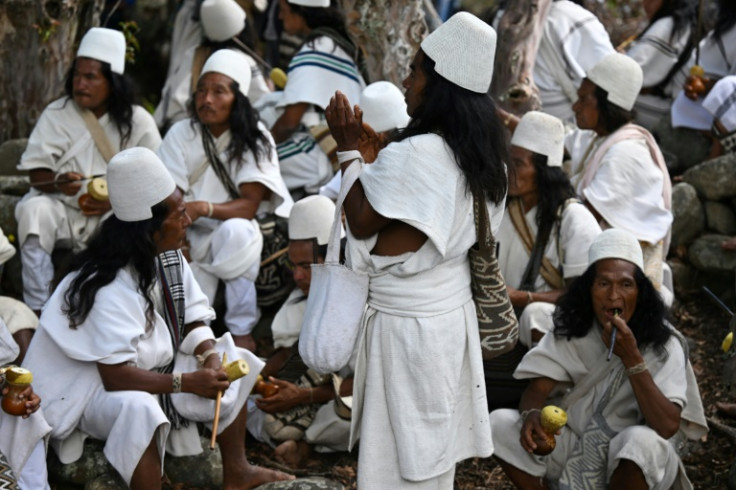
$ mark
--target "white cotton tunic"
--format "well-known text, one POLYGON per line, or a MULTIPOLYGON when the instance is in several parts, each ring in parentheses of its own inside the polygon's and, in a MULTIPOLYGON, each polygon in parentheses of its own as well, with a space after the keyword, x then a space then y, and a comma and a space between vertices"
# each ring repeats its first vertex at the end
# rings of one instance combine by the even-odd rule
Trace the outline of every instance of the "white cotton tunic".
MULTIPOLYGON (((161 100, 155 110, 154 117, 159 127, 172 124, 190 117, 188 110, 189 101, 196 88, 192 86, 192 67, 197 46, 192 46, 182 53, 180 59, 176 60, 172 59, 172 69, 164 84, 161 100)), ((248 54, 238 50, 238 52, 243 54, 248 61, 251 73, 251 81, 247 92, 247 96, 251 104, 256 103, 261 97, 270 92, 266 83, 263 73, 255 60, 248 54)))
MULTIPOLYGON (((97 368, 97 363, 112 365, 128 362, 144 370, 154 370, 168 365, 176 355, 175 372, 190 372, 196 369, 195 348, 202 340, 214 338, 208 327, 195 328, 182 342, 177 353, 173 351, 169 332, 162 314, 163 302, 160 286, 156 284, 151 293, 156 302, 152 328, 146 328, 146 300, 138 289, 137 282, 128 270, 120 270, 113 282, 98 291, 94 305, 84 322, 75 329, 70 328, 67 317, 63 312, 64 296, 75 274, 67 276, 52 295, 41 317, 41 322, 23 364, 34 373, 34 389, 43 400, 44 414, 52 428, 51 441, 62 463, 71 463, 81 456, 85 437, 107 438, 103 452, 112 465, 128 483, 143 453, 154 436, 163 462, 164 447, 174 455, 196 454, 202 450, 194 423, 178 431, 170 431, 168 420, 159 405, 159 396, 140 391, 106 392, 97 368)), ((246 359, 251 369, 249 375, 231 384, 224 397, 219 431, 226 429, 238 415, 263 365, 261 361, 246 350, 234 347, 230 335, 217 340, 217 351, 227 351, 229 359, 246 359)), ((214 318, 214 313, 194 278, 188 265, 183 262, 183 286, 185 294, 185 323, 208 322, 214 318)), ((210 422, 214 411, 214 401, 186 393, 171 396, 178 411, 189 420, 210 422)))
MULTIPOLYGON (((572 452, 576 441, 585 432, 593 413, 617 373, 624 368, 619 358, 615 355, 609 364, 610 368, 593 387, 567 409, 568 421, 557 441, 557 446, 549 456, 541 457, 526 453, 519 441, 521 421, 516 410, 500 410, 492 413, 494 443, 497 457, 535 476, 545 476, 553 480, 559 478, 565 461, 572 452)), ((548 378, 574 386, 582 381, 588 373, 598 368, 607 356, 607 348, 601 338, 601 328, 596 323, 584 337, 568 339, 550 334, 545 335, 538 345, 526 354, 513 375, 519 379, 548 378)), ((665 345, 666 355, 660 356, 650 348, 641 353, 654 382, 665 397, 682 408, 683 429, 689 437, 697 439, 707 431, 695 376, 679 340, 673 334, 665 345)), ((676 478, 679 464, 673 449, 656 441, 663 441, 652 429, 634 432, 639 439, 632 442, 648 448, 660 457, 648 460, 630 456, 642 468, 651 488, 668 488, 676 478), (664 464, 670 471, 662 471, 658 463, 664 464)), ((603 413, 606 424, 615 432, 626 438, 626 430, 634 426, 647 427, 630 383, 625 379, 612 395, 603 413)), ((608 478, 615 468, 609 460, 608 478)), ((609 458, 618 460, 621 455, 609 454, 609 458)), ((611 447, 615 449, 617 441, 611 440, 611 447)))
MULTIPOLYGON (((28 144, 17 167, 20 170, 47 169, 56 173, 75 172, 85 176, 107 173, 107 164, 97 148, 74 101, 65 96, 49 104, 41 115, 29 138, 28 144)), ((55 241, 70 238, 80 249, 97 227, 102 217, 84 217, 77 203, 79 196, 87 192, 86 185, 82 185, 80 190, 75 196, 67 196, 61 193, 43 193, 33 187, 16 206, 15 215, 18 222, 18 243, 23 244, 29 234, 38 235, 43 249, 49 253, 53 252, 55 241), (51 205, 59 208, 67 220, 54 230, 42 226, 44 216, 38 216, 39 202, 49 200, 51 205)), ((152 116, 140 106, 133 106, 132 129, 125 148, 143 146, 155 151, 161 142, 161 138, 152 116)), ((98 121, 116 152, 121 150, 121 135, 107 112, 98 121)))
POLYGON ((568 0, 560 0, 552 3, 545 23, 542 44, 547 43, 543 48, 540 44, 533 70, 533 79, 539 90, 542 106, 542 111, 555 116, 566 122, 574 124, 575 120, 572 105, 577 99, 575 92, 585 76, 586 72, 605 56, 615 51, 604 26, 591 12, 568 0), (568 88, 564 88, 561 79, 568 88))
MULTIPOLYGON (((262 243, 262 236, 256 220, 238 219, 234 229, 226 234, 230 239, 213 255, 212 247, 213 233, 232 220, 221 221, 202 217, 186 230, 191 246, 191 257, 199 269, 222 280, 243 276, 252 281, 256 278, 259 267, 262 243)), ((177 123, 167 133, 158 153, 174 179, 177 186, 183 191, 185 201, 204 200, 215 204, 229 202, 232 198, 209 164, 196 181, 190 181, 207 161, 198 124, 192 126, 191 118, 177 123)), ((214 139, 220 160, 225 164, 231 179, 238 186, 245 183, 261 183, 271 192, 270 197, 260 203, 256 216, 273 213, 287 217, 293 202, 282 178, 275 150, 258 159, 250 150, 244 154, 242 164, 239 168, 235 162, 229 162, 227 148, 231 140, 231 134, 229 130, 214 139)), ((272 137, 263 124, 259 123, 259 128, 275 148, 272 137)))
MULTIPOLYGON (((568 279, 579 276, 586 270, 588 264, 587 255, 588 249, 593 240, 600 232, 600 228, 594 217, 584 205, 574 202, 566 205, 561 218, 561 226, 555 224, 552 229, 544 255, 554 267, 562 270, 563 279, 568 279)), ((499 266, 507 285, 519 289, 524 272, 531 255, 525 247, 521 237, 514 226, 508 211, 504 216, 497 237, 499 266)), ((525 219, 532 235, 536 237, 538 230, 536 221, 538 206, 525 213, 525 219)), ((544 292, 553 289, 539 274, 535 282, 535 291, 544 292)))
MULTIPOLYGON (((687 46, 691 31, 689 26, 685 27, 673 38, 674 20, 669 16, 660 19, 650 26, 643 35, 632 43, 626 53, 642 67, 643 79, 642 87, 646 88, 655 86, 661 83, 673 68, 687 46)), ((652 94, 640 94, 637 98, 635 105, 637 123, 648 129, 652 128, 660 118, 668 113, 673 101, 673 96, 681 89, 674 85, 674 75, 664 88, 664 97, 652 94)))
MULTIPOLYGON (((483 368, 475 308, 470 291, 470 274, 467 252, 476 240, 471 195, 467 192, 465 179, 443 139, 439 135, 428 134, 393 143, 381 151, 373 164, 363 166, 360 180, 368 200, 379 215, 405 222, 427 235, 428 239, 417 252, 391 257, 371 255, 377 236, 361 240, 348 233, 348 254, 351 267, 370 274, 369 296, 360 334, 353 397, 353 441, 360 435, 358 486, 364 490, 391 488, 451 488, 455 463, 470 457, 487 457, 492 453, 483 368)), ((493 229, 497 231, 503 212, 503 204, 489 208, 493 229)))

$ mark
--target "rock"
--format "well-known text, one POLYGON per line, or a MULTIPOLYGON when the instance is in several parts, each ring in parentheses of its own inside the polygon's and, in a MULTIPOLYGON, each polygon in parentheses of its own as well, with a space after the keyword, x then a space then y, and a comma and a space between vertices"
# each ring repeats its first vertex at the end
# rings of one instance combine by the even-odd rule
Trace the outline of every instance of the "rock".
POLYGON ((696 190, 692 185, 683 182, 675 185, 672 190, 672 209, 674 217, 672 227, 672 238, 671 247, 676 247, 682 245, 687 245, 701 233, 705 228, 705 215, 702 203, 699 199, 696 190))
POLYGON ((5 235, 10 239, 11 239, 10 235, 17 236, 17 222, 14 213, 16 204, 22 198, 15 196, 0 194, 0 227, 5 235))
POLYGON ((336 481, 318 477, 310 477, 308 478, 303 478, 290 481, 276 482, 270 483, 257 487, 257 490, 344 490, 344 486, 336 481))
POLYGON ((730 490, 736 490, 736 461, 734 461, 731 466, 728 474, 727 487, 730 490))
POLYGON ((710 140, 699 132, 688 128, 673 128, 669 115, 660 119, 652 132, 657 138, 658 143, 664 155, 671 176, 679 175, 688 169, 702 162, 709 153, 711 144, 710 140))
POLYGON ((0 175, 0 194, 7 194, 21 197, 29 191, 30 187, 30 178, 26 175, 20 175, 12 176, 0 175))
POLYGON ((668 261, 672 271, 675 293, 678 299, 700 291, 704 285, 721 298, 725 300, 727 293, 733 290, 734 286, 734 278, 733 271, 715 271, 717 272, 699 270, 691 265, 677 260, 668 261))
POLYGON ((25 175, 27 172, 19 171, 15 168, 20 161, 20 158, 27 145, 27 139, 23 138, 19 139, 8 140, 0 144, 0 175, 25 175))
POLYGON ((693 242, 688 251, 688 256, 692 265, 698 269, 704 271, 727 271, 732 272, 736 267, 736 252, 732 251, 724 251, 721 247, 721 243, 730 237, 723 235, 707 234, 698 238, 693 242))
POLYGON ((116 470, 109 464, 103 453, 104 444, 100 441, 88 439, 85 443, 83 453, 80 459, 71 464, 62 464, 53 450, 49 450, 47 459, 49 479, 50 483, 70 484, 83 485, 87 482, 93 480, 99 476, 105 475, 116 474, 116 470))
POLYGON ((721 234, 731 236, 736 234, 736 216, 731 208, 727 205, 720 202, 712 201, 706 201, 704 204, 707 226, 707 228, 721 234))
POLYGON ((716 201, 734 196, 736 196, 736 154, 731 153, 726 155, 706 161, 688 170, 683 176, 684 181, 694 186, 700 196, 704 197, 708 200, 716 201))
POLYGON ((84 487, 85 490, 126 490, 128 487, 120 475, 116 473, 114 474, 107 474, 101 475, 87 482, 84 487))
POLYGON ((215 450, 209 450, 209 439, 201 437, 201 443, 203 452, 195 456, 173 457, 167 456, 164 461, 164 470, 171 483, 186 482, 187 487, 201 487, 222 488, 223 482, 223 472, 222 461, 219 446, 216 446, 215 450))

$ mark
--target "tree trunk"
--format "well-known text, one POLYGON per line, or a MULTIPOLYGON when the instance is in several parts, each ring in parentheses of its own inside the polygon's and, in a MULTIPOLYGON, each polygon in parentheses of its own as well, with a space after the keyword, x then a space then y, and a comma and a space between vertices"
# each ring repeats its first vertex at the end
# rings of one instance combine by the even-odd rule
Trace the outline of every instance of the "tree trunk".
POLYGON ((97 24, 105 0, 2 0, 0 5, 0 142, 29 135, 44 107, 62 93, 64 78, 72 60, 78 43, 84 33, 90 26, 97 24))
POLYGON ((348 19, 349 31, 358 45, 362 47, 367 63, 370 81, 387 80, 399 86, 408 73, 410 63, 421 42, 428 33, 427 14, 431 19, 437 14, 427 8, 427 3, 423 0, 343 0, 342 5, 348 19))
POLYGON ((520 115, 530 110, 538 109, 541 105, 537 89, 531 77, 538 47, 544 28, 544 23, 551 4, 552 0, 517 0, 508 3, 508 8, 501 19, 498 30, 498 42, 494 66, 494 75, 490 93, 505 110, 520 115))

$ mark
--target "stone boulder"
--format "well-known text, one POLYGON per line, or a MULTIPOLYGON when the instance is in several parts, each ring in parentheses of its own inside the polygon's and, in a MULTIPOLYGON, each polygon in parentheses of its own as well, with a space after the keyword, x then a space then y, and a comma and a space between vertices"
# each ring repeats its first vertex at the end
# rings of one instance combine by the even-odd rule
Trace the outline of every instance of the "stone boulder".
POLYGON ((309 477, 288 481, 270 483, 257 487, 257 490, 344 490, 344 486, 336 481, 318 477, 309 477))
POLYGON ((736 196, 736 154, 732 153, 706 161, 690 169, 683 174, 684 181, 690 184, 697 190, 698 194, 708 200, 716 201, 734 196, 736 196))
POLYGON ((689 261, 693 266, 702 271, 727 271, 732 272, 736 267, 736 252, 732 251, 726 251, 721 248, 721 243, 730 237, 725 235, 707 234, 696 239, 689 248, 688 253, 689 261))
POLYGON ((20 139, 8 140, 0 144, 0 175, 8 176, 9 175, 23 175, 26 173, 17 170, 16 167, 20 161, 20 158, 27 145, 27 139, 24 138, 20 139))
POLYGON ((707 226, 707 228, 720 234, 731 236, 736 234, 736 215, 730 206, 716 201, 706 201, 704 204, 707 226))
POLYGON ((687 245, 704 231, 706 222, 705 219, 705 214, 702 203, 698 198, 697 191, 692 185, 683 182, 675 185, 672 190, 672 209, 673 213, 672 236, 672 247, 687 245))

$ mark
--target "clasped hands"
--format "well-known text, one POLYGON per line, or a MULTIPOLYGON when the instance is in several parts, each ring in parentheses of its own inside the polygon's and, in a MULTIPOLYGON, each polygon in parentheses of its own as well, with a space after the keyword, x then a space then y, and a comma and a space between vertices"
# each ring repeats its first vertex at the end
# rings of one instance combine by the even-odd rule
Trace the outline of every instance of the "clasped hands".
POLYGON ((363 110, 357 105, 351 107, 347 97, 337 90, 325 111, 325 116, 332 136, 337 144, 337 150, 342 152, 356 150, 360 152, 365 161, 369 163, 375 161, 378 153, 386 144, 385 137, 376 133, 369 125, 363 122, 363 110))

